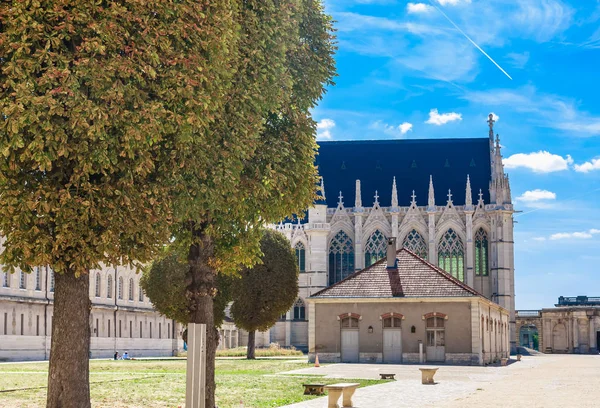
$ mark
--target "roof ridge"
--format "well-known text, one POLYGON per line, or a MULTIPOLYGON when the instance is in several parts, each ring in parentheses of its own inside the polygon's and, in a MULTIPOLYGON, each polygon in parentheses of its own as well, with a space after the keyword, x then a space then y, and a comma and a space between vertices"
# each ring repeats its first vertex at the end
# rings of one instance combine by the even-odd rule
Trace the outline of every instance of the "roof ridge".
POLYGON ((456 284, 462 288, 478 296, 485 298, 485 296, 478 292, 474 289, 459 280, 441 268, 420 257, 413 252, 403 246, 401 249, 397 251, 397 254, 403 250, 421 262, 430 267, 434 269, 438 274, 456 284))

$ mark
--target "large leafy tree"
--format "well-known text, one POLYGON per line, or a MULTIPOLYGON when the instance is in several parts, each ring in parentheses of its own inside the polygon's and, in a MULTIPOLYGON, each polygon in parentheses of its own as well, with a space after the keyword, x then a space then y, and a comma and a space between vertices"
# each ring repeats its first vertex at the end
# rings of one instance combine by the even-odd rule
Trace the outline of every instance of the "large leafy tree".
MULTIPOLYGON (((166 2, 158 0, 98 1, 59 0, 55 1, 5 1, 0 3, 0 210, 0 233, 7 239, 0 261, 10 268, 29 270, 34 265, 48 265, 56 272, 47 407, 89 407, 89 270, 102 264, 147 262, 170 236, 173 207, 171 182, 182 167, 177 152, 191 150, 200 143, 218 142, 204 138, 229 101, 222 95, 229 95, 238 55, 239 21, 239 0, 166 2)), ((231 168, 221 168, 221 173, 237 172, 231 168)), ((232 133, 229 143, 235 144, 238 139, 232 133)))
MULTIPOLYGON (((241 264, 250 265, 259 259, 260 226, 265 223, 278 221, 293 213, 299 213, 313 203, 315 178, 314 157, 316 152, 315 125, 310 113, 334 75, 332 22, 329 16, 325 15, 320 0, 247 0, 240 3, 238 18, 241 29, 241 39, 238 45, 239 58, 232 79, 233 87, 223 96, 228 102, 214 117, 214 122, 209 131, 196 139, 193 148, 177 152, 182 171, 174 182, 175 218, 178 222, 174 232, 177 251, 187 254, 188 263, 186 296, 190 323, 203 323, 213 329, 213 298, 217 292, 216 273, 234 274, 241 264)), ((217 331, 210 329, 207 335, 206 406, 214 407, 214 359, 217 343, 217 331)))
POLYGON ((282 234, 271 230, 266 230, 261 240, 260 248, 262 253, 261 262, 250 268, 245 268, 240 272, 241 278, 232 281, 232 297, 234 301, 231 308, 232 316, 236 325, 248 331, 247 359, 255 359, 255 336, 256 330, 265 331, 274 325, 282 314, 288 311, 294 303, 298 295, 298 268, 296 259, 289 242, 282 234))

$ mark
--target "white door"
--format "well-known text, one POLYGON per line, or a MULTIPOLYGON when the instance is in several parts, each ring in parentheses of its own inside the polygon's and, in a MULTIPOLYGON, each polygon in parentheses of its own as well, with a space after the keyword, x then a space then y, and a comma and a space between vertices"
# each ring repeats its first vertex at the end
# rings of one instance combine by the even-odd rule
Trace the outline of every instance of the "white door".
POLYGON ((358 329, 341 329, 341 361, 345 363, 359 363, 359 333, 358 329))
POLYGON ((427 339, 426 356, 428 362, 441 362, 445 361, 445 334, 444 330, 427 330, 427 339))
POLYGON ((401 363, 402 357, 402 346, 401 329, 393 329, 383 329, 383 359, 384 363, 388 363, 397 364, 401 363))

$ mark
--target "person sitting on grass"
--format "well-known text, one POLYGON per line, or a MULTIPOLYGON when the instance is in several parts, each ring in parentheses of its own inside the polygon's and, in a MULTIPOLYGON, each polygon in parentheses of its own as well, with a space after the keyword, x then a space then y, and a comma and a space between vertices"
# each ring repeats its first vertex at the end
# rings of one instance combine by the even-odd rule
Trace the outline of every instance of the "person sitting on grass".
POLYGON ((119 351, 115 351, 114 356, 113 355, 114 360, 119 360, 121 357, 118 352, 119 351))
POLYGON ((124 353, 122 358, 124 359, 122 360, 129 360, 130 358, 127 351, 125 352, 124 353))

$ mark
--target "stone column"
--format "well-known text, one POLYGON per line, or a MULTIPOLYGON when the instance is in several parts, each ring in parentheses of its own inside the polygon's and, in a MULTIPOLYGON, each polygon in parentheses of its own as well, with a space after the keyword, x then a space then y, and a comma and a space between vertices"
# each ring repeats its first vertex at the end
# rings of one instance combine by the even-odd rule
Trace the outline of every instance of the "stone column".
MULTIPOLYGON (((365 267, 364 262, 364 249, 362 241, 363 228, 363 215, 362 211, 358 212, 355 212, 355 226, 354 224, 355 232, 354 236, 355 252, 355 270, 360 270, 365 267)), ((361 208, 359 209, 355 209, 355 211, 363 209, 361 208)))
POLYGON ((466 252, 466 284, 474 289, 474 259, 473 238, 472 211, 465 211, 466 219, 466 235, 467 241, 466 252))
POLYGON ((575 316, 573 316, 573 322, 572 326, 573 334, 573 348, 572 352, 575 353, 579 353, 579 338, 578 333, 579 335, 578 318, 575 316))
POLYGON ((436 236, 435 219, 435 208, 433 208, 428 210, 429 247, 428 256, 429 262, 437 266, 438 265, 437 248, 437 244, 435 241, 436 236))

